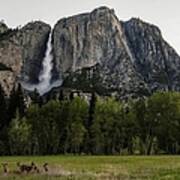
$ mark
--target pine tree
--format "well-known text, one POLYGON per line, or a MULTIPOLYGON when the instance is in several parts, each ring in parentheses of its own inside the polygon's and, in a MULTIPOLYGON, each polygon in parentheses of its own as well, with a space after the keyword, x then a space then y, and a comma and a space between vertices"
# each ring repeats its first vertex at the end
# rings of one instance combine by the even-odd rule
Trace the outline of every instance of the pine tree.
POLYGON ((16 97, 16 93, 15 86, 14 86, 10 94, 8 106, 8 125, 10 123, 11 119, 15 118, 16 108, 17 108, 16 97))
POLYGON ((87 123, 88 127, 89 128, 92 124, 95 111, 95 107, 97 99, 96 96, 95 92, 93 92, 91 96, 91 98, 89 108, 89 112, 88 125, 87 123))
POLYGON ((6 124, 7 118, 7 108, 6 103, 5 94, 0 84, 0 131, 3 129, 6 124))
POLYGON ((64 94, 62 89, 60 90, 59 99, 58 97, 59 101, 63 101, 64 99, 64 94))
POLYGON ((26 107, 25 104, 24 94, 22 89, 21 84, 18 84, 18 87, 16 92, 17 100, 17 107, 19 111, 20 117, 23 117, 25 112, 26 107))
POLYGON ((70 101, 72 101, 74 98, 74 93, 72 91, 69 96, 70 101))
POLYGON ((8 140, 7 131, 8 127, 7 114, 8 114, 7 111, 7 104, 5 94, 2 87, 1 86, 0 84, 0 155, 8 155, 9 151, 8 150, 8 140))
POLYGON ((85 122, 85 126, 87 130, 84 138, 84 148, 83 150, 84 152, 90 154, 88 153, 92 153, 91 149, 92 149, 91 145, 92 146, 91 140, 93 136, 91 129, 91 128, 93 124, 95 109, 96 104, 97 100, 97 98, 95 93, 94 91, 91 95, 91 98, 89 104, 89 108, 88 117, 85 122))
POLYGON ((38 90, 35 88, 31 96, 32 100, 32 103, 35 104, 39 104, 39 100, 40 96, 38 90))
POLYGON ((7 114, 9 115, 8 118, 8 122, 12 121, 10 120, 14 118, 15 118, 16 112, 18 109, 20 117, 23 117, 25 112, 26 107, 24 98, 24 94, 22 88, 20 84, 19 83, 17 89, 15 85, 11 92, 9 101, 8 110, 9 113, 7 114))

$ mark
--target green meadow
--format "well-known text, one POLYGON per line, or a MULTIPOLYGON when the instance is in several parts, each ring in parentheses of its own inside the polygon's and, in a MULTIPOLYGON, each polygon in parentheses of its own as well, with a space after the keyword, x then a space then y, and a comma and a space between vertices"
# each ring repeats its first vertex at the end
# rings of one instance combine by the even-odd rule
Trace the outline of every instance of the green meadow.
POLYGON ((98 179, 103 180, 124 180, 135 179, 140 180, 144 179, 151 180, 160 180, 164 179, 169 180, 176 180, 180 179, 180 156, 23 156, 15 156, 11 157, 0 157, 0 163, 8 163, 9 172, 4 175, 2 165, 0 171, 0 179, 9 180, 17 180, 21 179, 26 180, 53 180, 57 179, 68 180, 94 180, 98 179), (16 162, 20 162, 25 164, 29 164, 33 161, 37 165, 40 171, 39 173, 34 172, 19 174, 18 175, 16 162), (44 172, 42 166, 46 161, 48 164, 48 172, 44 172))

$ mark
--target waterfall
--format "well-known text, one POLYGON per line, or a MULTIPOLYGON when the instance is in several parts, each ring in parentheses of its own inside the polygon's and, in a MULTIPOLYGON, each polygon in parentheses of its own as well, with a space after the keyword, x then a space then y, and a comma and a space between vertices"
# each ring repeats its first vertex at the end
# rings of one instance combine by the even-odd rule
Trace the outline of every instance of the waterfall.
POLYGON ((57 80, 51 83, 52 73, 53 64, 52 63, 53 59, 52 50, 52 42, 51 44, 52 38, 52 31, 49 35, 49 36, 46 47, 45 57, 43 58, 42 65, 42 72, 41 70, 38 80, 39 78, 39 83, 37 84, 29 84, 21 83, 24 88, 30 91, 37 89, 40 95, 42 95, 49 91, 50 90, 54 87, 58 87, 61 86, 62 82, 62 80, 57 80))
POLYGON ((50 85, 51 77, 52 63, 53 57, 51 51, 52 53, 52 47, 51 43, 52 37, 52 33, 50 33, 49 36, 47 44, 45 56, 42 62, 42 70, 40 74, 39 78, 38 91, 43 93, 50 85))

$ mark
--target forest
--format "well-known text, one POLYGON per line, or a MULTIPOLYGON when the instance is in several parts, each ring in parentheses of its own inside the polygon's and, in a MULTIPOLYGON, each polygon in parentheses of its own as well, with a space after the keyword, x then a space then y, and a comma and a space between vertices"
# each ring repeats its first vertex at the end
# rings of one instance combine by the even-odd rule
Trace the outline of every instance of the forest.
POLYGON ((92 155, 133 155, 180 154, 180 93, 176 92, 156 92, 149 97, 145 97, 123 101, 118 100, 113 97, 100 97, 95 93, 91 92, 91 97, 89 101, 84 98, 77 96, 64 97, 62 92, 58 98, 51 99, 43 104, 40 97, 35 91, 32 102, 28 107, 25 103, 22 88, 19 86, 16 90, 13 89, 9 98, 5 97, 4 92, 0 86, 0 155, 40 155, 69 154, 92 155))

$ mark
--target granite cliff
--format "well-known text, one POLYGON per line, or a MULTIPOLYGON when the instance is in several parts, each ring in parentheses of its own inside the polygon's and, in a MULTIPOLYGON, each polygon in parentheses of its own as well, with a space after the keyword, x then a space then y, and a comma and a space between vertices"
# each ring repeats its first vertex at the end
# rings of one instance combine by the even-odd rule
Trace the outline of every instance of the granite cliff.
POLYGON ((140 93, 147 94, 148 92, 147 86, 138 72, 137 73, 132 62, 132 58, 130 52, 124 32, 123 26, 115 15, 114 11, 105 7, 98 8, 89 14, 84 14, 60 20, 55 26, 54 31, 54 54, 56 63, 59 67, 59 71, 64 79, 63 87, 69 87, 85 90, 92 90, 104 95, 114 94, 126 96, 131 94, 132 95, 140 93))
POLYGON ((171 90, 180 91, 180 57, 175 51, 163 38, 161 32, 158 27, 150 24, 146 23, 139 19, 133 18, 127 22, 122 23, 124 27, 126 37, 128 46, 130 49, 131 53, 134 58, 134 64, 137 72, 140 73, 144 80, 148 85, 151 90, 171 90))
POLYGON ((20 80, 25 82, 32 83, 30 82, 37 83, 38 81, 38 77, 41 70, 42 63, 42 59, 44 55, 46 46, 46 42, 50 31, 50 26, 42 22, 31 22, 26 25, 20 29, 6 29, 5 31, 1 31, 1 26, 0 29, 1 32, 0 37, 0 68, 1 66, 0 73, 0 82, 7 95, 11 91, 14 85, 20 80))
MULTIPOLYGON (((61 79, 63 80, 62 88, 75 89, 85 92, 94 91, 101 95, 115 95, 119 97, 134 97, 147 95, 157 90, 180 90, 180 58, 173 48, 163 39, 161 32, 158 27, 136 18, 133 18, 128 21, 120 21, 115 14, 114 10, 104 7, 100 7, 91 12, 61 19, 56 23, 52 31, 52 51, 53 57, 52 82, 61 79)), ((50 26, 42 22, 32 22, 20 29, 13 30, 9 29, 4 25, 0 25, 0 83, 2 83, 5 89, 18 80, 32 84, 38 83, 38 78, 42 68, 42 61, 45 54, 47 41, 51 30, 50 26)))
POLYGON ((173 48, 164 40, 158 27, 136 18, 133 18, 125 22, 119 21, 114 12, 115 11, 105 7, 101 7, 89 13, 62 19, 55 25, 53 36, 54 40, 53 44, 56 69, 60 74, 64 80, 63 86, 66 87, 75 88, 83 90, 93 90, 101 94, 116 94, 119 96, 133 96, 146 95, 156 90, 180 90, 180 58, 173 48))

